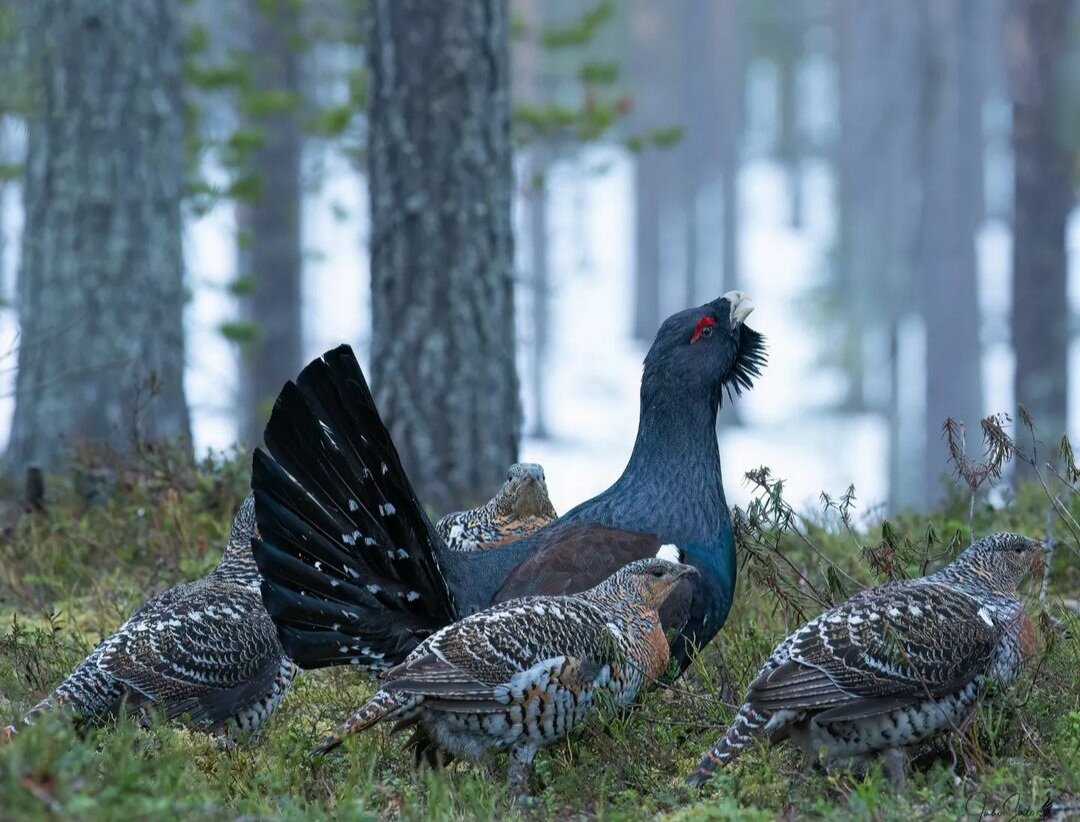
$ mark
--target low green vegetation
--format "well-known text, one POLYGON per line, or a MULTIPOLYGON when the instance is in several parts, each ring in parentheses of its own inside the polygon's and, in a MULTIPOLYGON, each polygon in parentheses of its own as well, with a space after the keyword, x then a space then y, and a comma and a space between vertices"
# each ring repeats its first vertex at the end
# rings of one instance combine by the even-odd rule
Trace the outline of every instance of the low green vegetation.
MULTIPOLYGON (((819 773, 785 748, 751 750, 699 795, 682 789, 682 779, 725 726, 741 693, 778 638, 802 617, 888 575, 916 575, 950 557, 968 541, 968 499, 960 496, 930 518, 860 519, 851 496, 828 502, 815 514, 797 515, 783 502, 783 490, 766 472, 756 472, 759 500, 738 518, 741 570, 737 600, 724 630, 677 686, 649 693, 638 710, 623 714, 607 711, 582 734, 539 755, 534 783, 537 805, 516 809, 504 785, 505 762, 497 759, 488 767, 457 764, 440 773, 415 770, 401 738, 377 731, 352 737, 336 754, 309 763, 305 754, 327 729, 350 714, 374 688, 353 670, 306 672, 262 734, 226 748, 204 734, 159 725, 145 730, 132 718, 79 735, 66 717, 55 714, 0 745, 0 819, 280 818, 284 819, 659 818, 686 819, 978 819, 980 814, 1037 817, 1046 798, 1076 798, 1080 792, 1080 620, 1068 606, 1080 593, 1079 546, 1060 517, 1048 518, 1049 496, 1038 482, 1025 487, 1005 506, 976 505, 975 532, 1011 529, 1042 536, 1051 520, 1060 539, 1042 599, 1039 578, 1028 589, 1039 630, 1039 650, 1021 681, 995 691, 960 738, 922 753, 911 767, 906 792, 894 796, 881 774, 819 773)), ((25 512, 13 503, 4 508, 0 546, 0 726, 22 714, 149 595, 214 567, 234 509, 245 493, 247 460, 239 457, 182 470, 166 460, 114 475, 112 502, 88 508, 72 488, 50 483, 45 511, 25 512)), ((1080 503, 1070 494, 1061 500, 1080 516, 1080 503)))

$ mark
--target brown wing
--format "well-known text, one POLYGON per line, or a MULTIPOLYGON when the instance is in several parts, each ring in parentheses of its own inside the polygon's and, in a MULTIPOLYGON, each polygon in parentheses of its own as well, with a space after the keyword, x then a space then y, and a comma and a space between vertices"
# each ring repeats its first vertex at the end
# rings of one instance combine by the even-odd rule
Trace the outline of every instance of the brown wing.
POLYGON ((499 709, 507 703, 512 684, 521 674, 548 661, 565 660, 558 666, 564 675, 569 669, 590 682, 605 665, 622 664, 624 655, 606 626, 604 613, 588 603, 572 598, 525 598, 472 615, 445 629, 426 642, 403 663, 386 672, 381 689, 425 696, 424 706, 437 709, 482 711, 499 709))
POLYGON ((918 582, 888 586, 859 596, 819 616, 793 634, 777 651, 787 658, 765 668, 751 684, 747 700, 760 709, 829 709, 829 720, 851 719, 953 692, 985 670, 1006 627, 978 601, 945 585, 918 582))
POLYGON ((598 584, 620 568, 635 560, 655 556, 662 543, 654 535, 617 529, 594 523, 568 523, 554 525, 539 533, 534 551, 513 569, 494 598, 495 603, 526 596, 539 595, 563 595, 581 592, 598 584))

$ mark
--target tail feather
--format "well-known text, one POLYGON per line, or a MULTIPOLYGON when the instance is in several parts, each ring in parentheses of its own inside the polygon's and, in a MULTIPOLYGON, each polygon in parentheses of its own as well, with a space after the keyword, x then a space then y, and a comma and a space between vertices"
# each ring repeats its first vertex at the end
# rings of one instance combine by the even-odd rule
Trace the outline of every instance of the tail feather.
POLYGON ((748 704, 744 704, 725 733, 703 756, 697 767, 686 779, 686 785, 693 787, 698 787, 704 784, 710 779, 717 768, 725 766, 735 759, 747 747, 757 734, 767 723, 770 717, 767 713, 759 712, 748 704))
POLYGON ((124 698, 126 689, 124 685, 106 672, 99 665, 104 645, 100 645, 73 670, 53 691, 38 702, 23 718, 23 724, 33 724, 43 713, 62 707, 70 710, 76 715, 78 722, 96 722, 114 714, 119 708, 124 698))
POLYGON ((411 724, 409 715, 423 698, 403 693, 380 690, 346 722, 326 737, 311 751, 310 756, 322 755, 339 746, 347 735, 365 730, 378 723, 386 720, 397 719, 399 724, 404 723, 411 724))
POLYGON ((380 667, 400 661, 423 638, 456 618, 456 607, 438 562, 437 547, 440 543, 401 466, 400 460, 350 348, 343 345, 311 363, 279 396, 264 435, 268 453, 255 452, 252 480, 260 538, 253 540, 253 551, 263 577, 263 596, 287 652, 302 668, 351 663, 380 667))

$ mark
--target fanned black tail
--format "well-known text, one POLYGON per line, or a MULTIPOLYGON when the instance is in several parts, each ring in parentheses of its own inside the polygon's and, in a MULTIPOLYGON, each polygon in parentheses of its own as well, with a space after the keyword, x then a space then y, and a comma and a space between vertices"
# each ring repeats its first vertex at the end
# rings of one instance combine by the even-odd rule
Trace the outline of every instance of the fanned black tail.
POLYGON ((268 452, 255 452, 252 479, 259 535, 251 544, 263 578, 262 595, 286 651, 304 669, 345 663, 380 668, 399 663, 424 638, 456 618, 456 606, 436 559, 438 539, 401 466, 399 456, 382 421, 352 349, 342 345, 309 364, 295 382, 287 383, 278 397, 264 435, 268 452))

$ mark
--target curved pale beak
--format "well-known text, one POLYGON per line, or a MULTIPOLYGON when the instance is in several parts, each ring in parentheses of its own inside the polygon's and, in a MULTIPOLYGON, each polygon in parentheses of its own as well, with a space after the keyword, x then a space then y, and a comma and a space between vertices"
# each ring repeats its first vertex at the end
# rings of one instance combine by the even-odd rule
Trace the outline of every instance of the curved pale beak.
POLYGON ((698 576, 699 572, 697 568, 691 565, 679 563, 682 566, 679 570, 678 579, 690 578, 698 576))
POLYGON ((738 290, 734 290, 724 294, 722 298, 728 300, 731 307, 731 312, 730 319, 732 327, 737 327, 745 322, 746 318, 753 312, 754 306, 750 297, 744 292, 738 290))

